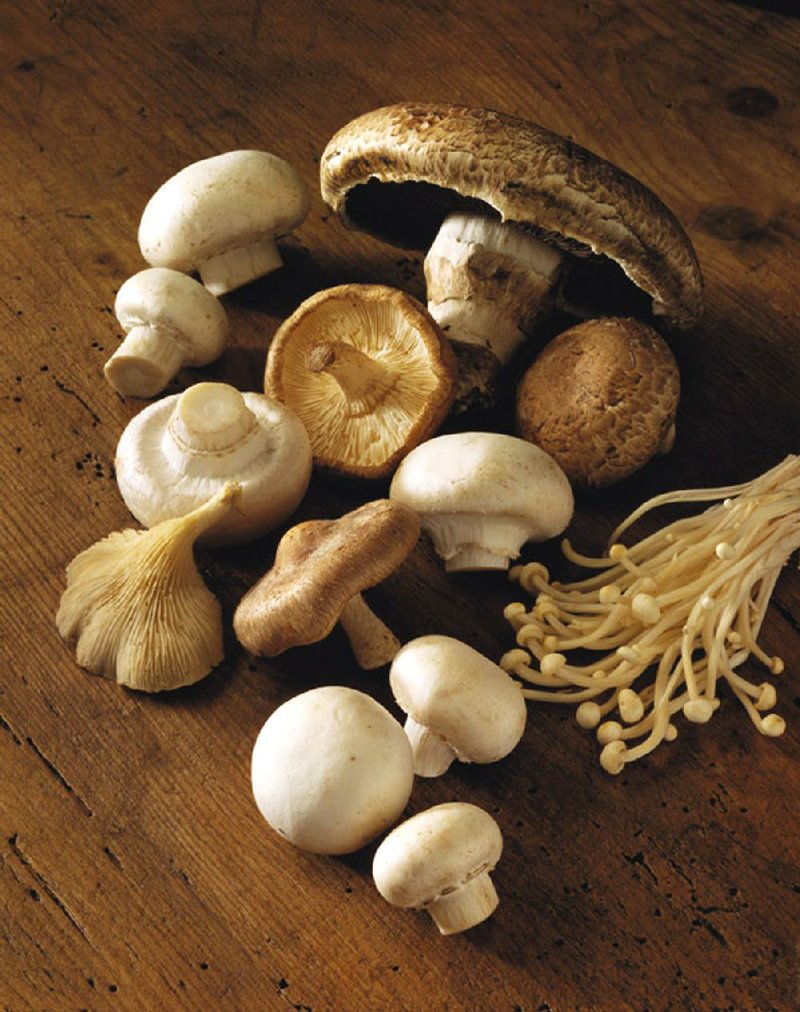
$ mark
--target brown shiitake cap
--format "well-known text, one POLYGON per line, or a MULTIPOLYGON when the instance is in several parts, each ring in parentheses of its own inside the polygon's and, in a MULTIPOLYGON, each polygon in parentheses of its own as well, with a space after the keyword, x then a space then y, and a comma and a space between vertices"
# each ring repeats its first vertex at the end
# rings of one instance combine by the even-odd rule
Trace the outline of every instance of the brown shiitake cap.
POLYGON ((668 452, 674 439, 676 414, 680 391, 680 376, 673 354, 662 338, 651 328, 634 319, 612 317, 584 322, 561 333, 545 347, 524 375, 517 389, 517 425, 519 434, 552 455, 575 486, 598 487, 610 485, 632 474, 659 452, 668 452))
POLYGON ((252 654, 273 657, 292 647, 318 642, 330 633, 353 598, 388 577, 408 556, 416 544, 420 533, 419 519, 413 509, 386 499, 379 498, 335 520, 313 520, 298 524, 285 533, 278 546, 273 566, 241 599, 234 616, 234 629, 239 640, 252 654))
POLYGON ((419 302, 402 291, 381 285, 348 284, 320 291, 305 301, 279 328, 269 347, 263 386, 270 396, 287 405, 302 421, 310 437, 315 465, 349 477, 376 478, 388 475, 411 449, 434 433, 450 410, 455 394, 455 358, 438 325, 419 302))
POLYGON ((421 249, 429 247, 446 214, 459 210, 485 213, 528 230, 537 237, 577 254, 602 254, 616 262, 634 284, 651 297, 653 312, 679 327, 690 327, 701 314, 703 279, 691 242, 676 218, 654 193, 626 172, 567 139, 523 119, 486 109, 425 103, 392 105, 369 112, 346 124, 328 143, 321 160, 321 192, 326 203, 350 225, 400 246, 421 249))

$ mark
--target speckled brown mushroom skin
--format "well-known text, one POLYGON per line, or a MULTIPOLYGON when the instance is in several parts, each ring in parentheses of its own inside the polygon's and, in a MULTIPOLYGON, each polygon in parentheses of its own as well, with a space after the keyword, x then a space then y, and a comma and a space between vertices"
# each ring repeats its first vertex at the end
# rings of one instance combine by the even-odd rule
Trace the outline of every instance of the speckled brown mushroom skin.
POLYGON ((426 230, 428 245, 448 211, 472 208, 499 215, 501 220, 532 229, 537 235, 566 249, 604 254, 617 262, 631 280, 652 298, 653 312, 681 329, 694 325, 702 310, 703 279, 691 242, 675 216, 652 191, 623 170, 571 141, 526 120, 490 110, 443 104, 399 104, 370 111, 342 127, 327 144, 320 163, 322 199, 350 225, 398 244, 419 247, 420 235, 403 235, 406 224, 426 230), (399 220, 383 221, 369 202, 369 192, 380 184, 432 184, 429 190, 415 191, 399 220), (413 206, 427 197, 431 202, 423 208, 413 206))
POLYGON ((517 391, 517 425, 520 435, 541 447, 557 461, 575 487, 602 487, 616 483, 641 468, 655 453, 668 449, 680 395, 680 376, 674 356, 662 338, 651 328, 631 318, 607 318, 585 322, 561 333, 545 347, 520 381, 517 391))

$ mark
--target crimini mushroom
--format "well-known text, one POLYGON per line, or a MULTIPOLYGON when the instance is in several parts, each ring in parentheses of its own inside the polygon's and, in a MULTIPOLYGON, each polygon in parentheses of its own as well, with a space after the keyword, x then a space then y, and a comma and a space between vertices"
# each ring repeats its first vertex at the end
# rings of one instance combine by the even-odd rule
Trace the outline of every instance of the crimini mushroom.
POLYGON ((165 521, 147 531, 129 530, 114 533, 79 554, 67 567, 67 586, 61 598, 55 622, 63 639, 75 642, 78 665, 134 689, 151 692, 173 689, 193 683, 207 675, 223 658, 223 635, 220 605, 201 579, 193 558, 193 547, 199 536, 234 507, 239 487, 229 483, 207 502, 185 517, 165 521))
POLYGON ((224 383, 199 383, 148 406, 131 420, 118 442, 115 461, 117 483, 128 508, 145 527, 189 512, 228 482, 236 481, 242 489, 235 508, 220 517, 201 539, 207 545, 239 543, 259 536, 284 521, 296 508, 306 492, 311 472, 311 449, 302 423, 284 406, 258 393, 243 393, 224 383))
POLYGON ((126 333, 125 339, 104 366, 104 373, 112 387, 125 396, 150 397, 160 393, 182 366, 205 366, 221 355, 225 347, 229 331, 227 316, 220 302, 202 285, 187 275, 167 268, 156 267, 143 270, 127 279, 120 288, 115 301, 115 314, 126 333))
POLYGON ((290 648, 320 641, 340 622, 351 643, 358 665, 367 670, 386 665, 400 648, 399 641, 363 600, 361 592, 388 577, 410 553, 418 539, 420 527, 416 514, 404 505, 383 499, 370 502, 336 520, 313 520, 296 525, 283 536, 277 548, 274 565, 243 597, 234 614, 234 629, 239 640, 252 654, 273 657, 290 648))
POLYGON ((341 686, 324 686, 301 693, 279 706, 262 726, 252 753, 252 786, 257 807, 270 826, 293 845, 308 852, 323 854, 348 854, 363 847, 399 819, 410 797, 413 783, 413 766, 410 747, 399 723, 382 705, 361 691, 341 686))
POLYGON ((420 445, 407 456, 393 476, 389 497, 418 511, 422 526, 431 536, 437 552, 445 560, 446 571, 505 569, 518 554, 524 542, 548 540, 564 530, 571 518, 574 504, 571 487, 562 470, 546 452, 524 440, 504 434, 484 432, 465 432, 438 436, 420 445))
POLYGON ((563 543, 567 560, 592 569, 595 574, 568 584, 551 582, 546 568, 537 562, 514 568, 509 575, 537 597, 530 611, 521 601, 510 604, 504 614, 516 631, 518 647, 505 654, 500 664, 528 684, 522 694, 530 700, 574 704, 579 725, 597 729, 602 767, 612 775, 678 735, 671 718, 679 711, 692 723, 707 723, 719 706, 718 685, 725 684, 744 707, 759 732, 770 737, 784 733, 785 721, 772 711, 777 695, 771 683, 753 684, 735 671, 751 654, 776 675, 784 669, 783 660, 767 655, 756 642, 778 575, 791 554, 800 547, 800 458, 793 455, 751 482, 720 488, 681 490, 655 497, 641 505, 613 532, 606 556, 590 559, 563 543), (675 520, 627 548, 618 537, 648 511, 665 504, 713 501, 701 514, 675 520), (587 664, 567 656, 570 651, 595 651, 601 656, 587 664), (616 710, 621 720, 605 719, 616 710))
POLYGON ((373 877, 378 891, 391 904, 401 907, 427 910, 443 935, 454 934, 471 928, 487 919, 498 906, 498 896, 490 876, 501 856, 503 845, 501 832, 495 820, 484 810, 474 805, 461 802, 447 802, 422 811, 394 828, 378 847, 373 859, 373 877))
POLYGON ((608 486, 631 475, 655 455, 670 450, 675 439, 675 420, 680 392, 680 376, 674 356, 665 342, 652 328, 632 318, 609 318, 586 321, 561 333, 545 347, 526 372, 517 388, 516 415, 519 434, 544 449, 555 459, 575 486, 608 486))
POLYGON ((215 295, 222 295, 280 267, 283 263, 274 238, 289 232, 303 221, 307 213, 309 200, 306 188, 297 172, 284 160, 270 153, 254 150, 235 150, 192 163, 165 182, 149 200, 142 215, 138 238, 143 257, 152 266, 167 267, 187 273, 197 270, 205 286, 215 295))
POLYGON ((412 745, 416 774, 433 778, 444 773, 456 758, 461 762, 490 763, 503 758, 515 748, 522 736, 526 721, 526 704, 518 683, 496 664, 463 642, 448 636, 426 635, 406 643, 393 659, 390 671, 390 684, 398 705, 407 715, 405 730, 412 745))
POLYGON ((315 464, 337 473, 360 478, 375 478, 387 475, 410 449, 434 433, 453 403, 455 364, 449 345, 424 307, 409 295, 386 286, 350 284, 324 290, 310 297, 281 325, 270 344, 265 373, 265 393, 287 404, 299 417, 310 434, 315 464))
MULTIPOLYGON (((678 327, 692 326, 702 310, 703 283, 695 252, 682 226, 656 195, 632 176, 570 140, 524 120, 490 110, 449 104, 396 104, 368 112, 342 127, 327 144, 320 163, 322 198, 350 225, 402 247, 432 251, 425 273, 434 290, 432 309, 454 336, 490 348, 499 319, 504 356, 517 330, 529 327, 540 293, 563 272, 555 259, 542 259, 534 246, 528 247, 522 233, 567 254, 566 268, 575 273, 574 289, 596 277, 623 273, 632 284, 626 298, 641 303, 640 289, 652 303, 652 312, 678 327), (528 270, 539 277, 540 292, 526 293, 522 316, 515 309, 522 280, 528 270), (446 221, 452 213, 469 217, 446 221), (444 221, 444 235, 436 239, 444 221), (508 239, 499 237, 508 228, 508 239)), ((587 287, 568 296, 579 303, 587 287)))

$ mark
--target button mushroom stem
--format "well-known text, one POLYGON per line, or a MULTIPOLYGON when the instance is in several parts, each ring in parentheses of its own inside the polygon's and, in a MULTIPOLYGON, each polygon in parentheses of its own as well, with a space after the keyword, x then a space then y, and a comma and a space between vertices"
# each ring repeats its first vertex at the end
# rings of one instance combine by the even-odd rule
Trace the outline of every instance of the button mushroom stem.
POLYGON ((179 398, 168 425, 170 435, 182 449, 199 453, 214 454, 230 450, 244 443, 257 427, 257 421, 252 411, 248 408, 242 395, 236 388, 228 385, 209 383, 200 383, 186 389, 179 398))
POLYGON ((197 270, 206 289, 214 296, 221 296, 254 280, 280 268, 283 262, 276 243, 272 236, 267 238, 220 253, 205 260, 198 264, 197 270))
POLYGON ((368 605, 361 594, 356 594, 343 608, 339 621, 349 641, 357 662, 363 670, 373 670, 390 662, 400 648, 399 640, 368 605))
POLYGON ((103 368, 106 378, 117 391, 125 395, 146 397, 156 394, 164 388, 180 369, 186 357, 177 337, 177 330, 152 323, 143 323, 132 328, 103 368))
POLYGON ((344 410, 348 417, 359 417, 372 413, 378 404, 382 403, 397 382, 399 373, 396 369, 344 342, 322 341, 311 346, 306 355, 306 365, 310 372, 317 374, 324 372, 333 377, 344 395, 346 402, 344 410))
POLYGON ((429 728, 417 722, 413 717, 408 715, 404 724, 404 730, 411 744, 414 760, 414 767, 416 775, 430 778, 437 777, 445 773, 452 764, 456 757, 454 750, 438 735, 429 728))
POLYGON ((442 934, 454 934, 468 929, 486 920, 496 909, 499 903, 498 895, 488 870, 484 870, 467 881, 453 892, 445 893, 427 905, 427 910, 442 934))

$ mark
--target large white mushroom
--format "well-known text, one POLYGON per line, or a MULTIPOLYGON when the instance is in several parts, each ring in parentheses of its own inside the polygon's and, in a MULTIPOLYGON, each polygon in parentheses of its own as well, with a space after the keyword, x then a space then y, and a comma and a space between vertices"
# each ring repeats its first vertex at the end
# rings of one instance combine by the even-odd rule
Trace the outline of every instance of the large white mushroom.
POLYGON ((563 531, 572 517, 574 502, 571 487, 562 470, 546 452, 522 439, 503 434, 486 432, 465 432, 438 436, 419 445, 402 461, 391 482, 390 497, 418 511, 423 529, 427 530, 448 571, 507 569, 511 559, 516 559, 524 542, 548 540, 563 531))

